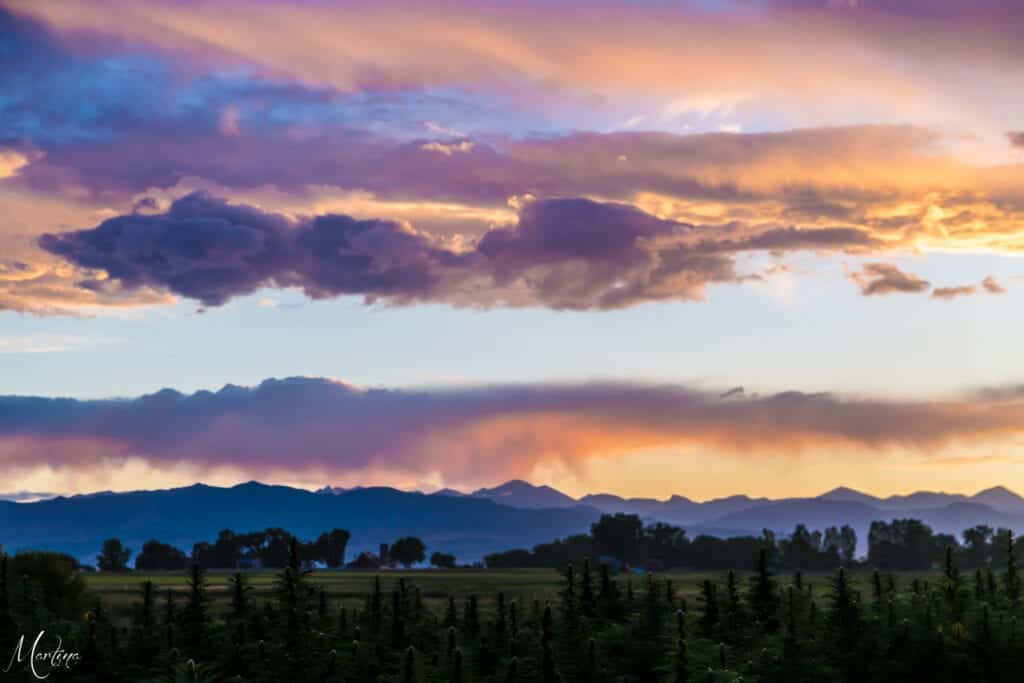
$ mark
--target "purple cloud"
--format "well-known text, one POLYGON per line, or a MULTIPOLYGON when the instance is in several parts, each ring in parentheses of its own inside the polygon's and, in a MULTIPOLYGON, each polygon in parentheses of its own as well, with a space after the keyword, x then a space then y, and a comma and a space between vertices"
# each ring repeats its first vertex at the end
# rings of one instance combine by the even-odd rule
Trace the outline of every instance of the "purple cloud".
POLYGON ((166 213, 153 215, 131 214, 110 219, 91 230, 41 236, 40 246, 84 268, 102 269, 128 289, 153 286, 217 307, 233 297, 251 293, 262 287, 300 287, 313 298, 357 293, 371 299, 380 296, 428 296, 437 283, 436 272, 461 260, 457 254, 433 248, 426 238, 409 232, 394 222, 371 220, 361 221, 338 215, 321 216, 296 225, 281 216, 196 193, 175 201, 166 213))
MULTIPOLYGON (((337 213, 294 221, 281 216, 197 193, 178 200, 163 214, 134 213, 109 219, 92 229, 41 236, 39 246, 81 268, 104 270, 123 289, 151 288, 168 291, 213 307, 265 287, 298 288, 314 299, 351 295, 397 304, 431 301, 470 306, 541 306, 558 309, 613 309, 647 301, 699 299, 707 284, 738 282, 748 277, 735 272, 734 256, 737 251, 859 248, 873 242, 854 228, 772 229, 752 234, 727 229, 717 242, 716 232, 652 216, 632 206, 574 198, 527 201, 515 226, 493 229, 467 250, 454 250, 428 235, 388 220, 357 220, 337 213)), ((108 281, 85 281, 83 288, 104 288, 108 281)))
POLYGON ((486 479, 522 475, 543 460, 581 461, 592 456, 629 452, 631 448, 688 443, 740 453, 785 452, 818 446, 857 445, 866 456, 892 445, 928 450, 955 440, 1021 433, 1024 411, 1018 395, 980 396, 944 402, 853 400, 828 395, 787 392, 761 397, 746 396, 737 389, 719 394, 676 386, 609 383, 528 385, 414 391, 355 388, 323 379, 294 378, 266 381, 253 389, 229 385, 216 392, 201 391, 188 396, 169 389, 134 399, 86 401, 0 396, 0 441, 15 440, 22 447, 0 450, 0 465, 10 468, 36 466, 41 452, 53 468, 95 466, 95 450, 54 446, 78 439, 100 443, 114 457, 136 456, 158 466, 185 461, 201 469, 229 465, 257 475, 279 468, 315 468, 340 474, 375 467, 414 471, 443 471, 449 477, 486 479))
POLYGON ((919 293, 927 291, 931 286, 929 282, 911 274, 901 271, 896 265, 881 263, 869 263, 864 265, 861 271, 850 275, 851 279, 860 286, 862 294, 866 296, 879 295, 885 295, 893 293, 919 293))

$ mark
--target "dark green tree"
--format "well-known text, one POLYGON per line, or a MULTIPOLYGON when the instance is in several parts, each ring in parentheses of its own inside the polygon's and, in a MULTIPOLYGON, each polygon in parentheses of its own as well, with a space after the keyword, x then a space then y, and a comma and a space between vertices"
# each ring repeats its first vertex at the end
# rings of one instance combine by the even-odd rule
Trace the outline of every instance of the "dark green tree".
POLYGON ((414 537, 403 537, 390 546, 389 555, 391 559, 407 568, 414 564, 423 562, 425 559, 425 545, 421 539, 414 537))
POLYGON ((128 564, 132 553, 131 549, 124 547, 119 539, 113 538, 104 541, 101 552, 97 557, 97 566, 100 571, 109 572, 121 572, 128 571, 128 564))

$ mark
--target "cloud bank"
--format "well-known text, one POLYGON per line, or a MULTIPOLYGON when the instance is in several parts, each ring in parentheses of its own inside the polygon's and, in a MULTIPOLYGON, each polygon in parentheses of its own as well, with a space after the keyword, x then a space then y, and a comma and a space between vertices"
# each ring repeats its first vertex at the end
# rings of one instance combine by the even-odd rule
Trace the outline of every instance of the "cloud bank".
MULTIPOLYGON (((176 200, 164 214, 128 214, 110 219, 92 229, 42 236, 40 247, 84 269, 102 270, 123 289, 154 288, 194 299, 210 307, 265 287, 296 287, 315 299, 345 295, 400 304, 427 300, 473 306, 541 306, 559 309, 614 309, 649 301, 699 299, 708 283, 740 282, 746 277, 736 272, 734 255, 747 250, 860 249, 873 243, 870 237, 855 229, 769 229, 758 232, 713 232, 651 215, 632 206, 577 198, 548 199, 525 202, 515 225, 491 229, 469 248, 457 249, 404 225, 388 220, 357 220, 348 216, 331 214, 293 221, 283 216, 198 193, 176 200)), ((110 281, 86 280, 80 285, 87 289, 104 288, 110 281)))
POLYGON ((76 468, 84 472, 105 460, 134 457, 161 468, 186 463, 197 472, 227 466, 254 477, 271 472, 312 470, 338 476, 366 469, 442 474, 448 481, 487 481, 528 474, 539 465, 561 464, 571 468, 595 458, 618 458, 643 449, 697 447, 706 454, 795 454, 854 445, 863 458, 873 458, 897 447, 926 453, 952 443, 978 443, 1020 437, 1024 431, 1024 398, 1019 391, 982 392, 960 400, 923 402, 856 399, 791 391, 752 398, 734 390, 722 394, 679 386, 614 383, 522 385, 419 391, 357 388, 323 379, 292 378, 266 381, 253 389, 229 385, 218 391, 184 395, 170 389, 134 399, 89 401, 0 396, 0 465, 12 473, 35 466, 43 456, 51 469, 76 468))

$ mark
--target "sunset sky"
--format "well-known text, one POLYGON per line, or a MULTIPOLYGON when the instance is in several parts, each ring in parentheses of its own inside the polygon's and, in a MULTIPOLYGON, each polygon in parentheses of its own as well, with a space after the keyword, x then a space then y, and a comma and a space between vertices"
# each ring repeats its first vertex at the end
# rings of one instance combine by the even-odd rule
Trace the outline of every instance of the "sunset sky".
POLYGON ((813 495, 842 484, 879 494, 935 489, 970 493, 996 484, 1024 490, 1024 5, 1016 0, 759 0, 258 2, 182 0, 0 0, 0 490, 69 493, 262 480, 310 487, 382 484, 406 488, 477 487, 519 477, 579 495, 599 491, 638 496, 813 495))

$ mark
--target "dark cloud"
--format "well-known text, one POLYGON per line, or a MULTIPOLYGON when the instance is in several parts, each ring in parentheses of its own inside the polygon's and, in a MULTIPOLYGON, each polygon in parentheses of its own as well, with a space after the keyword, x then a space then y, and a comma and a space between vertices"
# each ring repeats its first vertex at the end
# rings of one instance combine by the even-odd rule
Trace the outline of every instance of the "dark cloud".
MULTIPOLYGON (((356 294, 370 301, 397 303, 436 301, 472 306, 543 306, 559 309, 616 309, 645 301, 698 299, 708 283, 739 282, 745 277, 735 271, 733 255, 736 251, 860 247, 871 243, 861 232, 852 229, 772 230, 736 237, 728 229, 718 243, 711 238, 716 233, 652 216, 632 206, 572 198, 527 201, 516 225, 488 231, 471 249, 456 250, 399 223, 383 220, 359 220, 336 214, 296 220, 197 193, 175 201, 164 214, 128 214, 107 220, 92 229, 42 236, 39 246, 82 268, 105 271, 122 289, 150 288, 169 291, 213 307, 265 287, 298 288, 314 299, 356 294)), ((107 287, 109 281, 82 281, 86 289, 107 287)))
POLYGON ((316 468, 338 474, 370 468, 444 473, 454 479, 520 476, 542 461, 578 462, 594 456, 622 454, 633 449, 686 443, 733 452, 790 452, 819 447, 857 446, 865 456, 891 446, 929 450, 956 440, 1019 434, 1024 423, 1024 403, 1016 392, 945 402, 905 402, 846 399, 826 394, 783 393, 762 397, 745 397, 735 389, 721 395, 677 386, 604 383, 568 385, 523 385, 413 391, 376 389, 364 390, 322 379, 295 378, 266 381, 253 389, 229 385, 216 392, 201 391, 188 396, 169 389, 131 400, 86 401, 0 396, 0 441, 13 440, 22 447, 0 449, 0 465, 10 468, 35 466, 43 452, 52 468, 95 466, 95 449, 68 447, 76 439, 100 443, 112 456, 136 456, 160 466, 184 461, 200 469, 228 465, 256 475, 277 469, 316 468))
MULTIPOLYGON (((790 227, 770 229, 736 238, 721 238, 707 242, 708 247, 714 251, 752 251, 833 250, 844 250, 849 251, 879 247, 880 243, 866 232, 855 228, 800 228, 790 227)), ((736 226, 742 231, 746 231, 745 226, 736 226)))
POLYGON ((743 397, 745 394, 745 390, 743 386, 738 386, 727 390, 719 394, 719 399, 726 399, 736 397, 743 397))
POLYGON ((902 271, 896 265, 881 263, 868 263, 858 272, 850 276, 858 285, 865 296, 880 295, 885 295, 893 293, 919 293, 927 291, 931 286, 929 282, 913 275, 902 271))
POLYGON ((1007 134, 1011 145, 1015 147, 1024 149, 1024 131, 1012 131, 1007 134))
POLYGON ((192 194, 174 202, 166 213, 154 215, 132 214, 109 219, 93 229, 61 234, 47 234, 40 238, 41 247, 83 268, 102 269, 125 288, 156 287, 214 306, 264 287, 300 287, 313 298, 357 293, 371 299, 382 296, 428 297, 437 283, 436 271, 458 263, 459 255, 432 247, 428 240, 390 221, 360 220, 338 215, 322 216, 296 224, 279 215, 237 205, 202 194, 192 194))
POLYGON ((940 287, 935 288, 931 294, 932 298, 947 300, 951 300, 963 296, 970 296, 977 293, 977 288, 972 285, 961 285, 963 286, 940 287))

